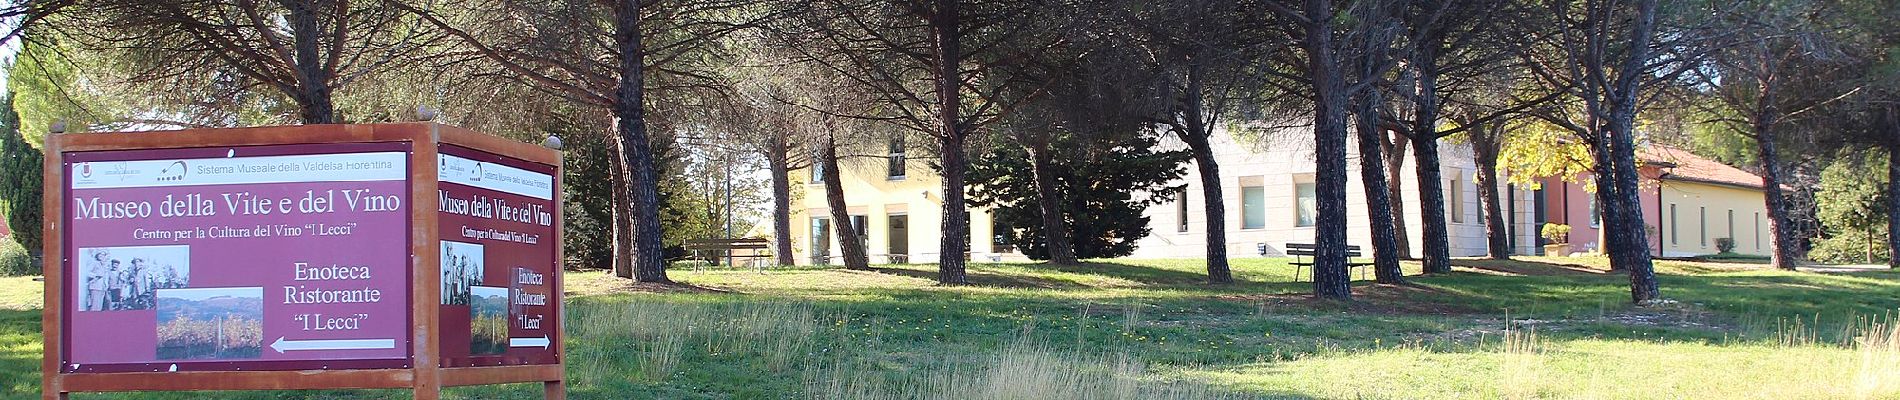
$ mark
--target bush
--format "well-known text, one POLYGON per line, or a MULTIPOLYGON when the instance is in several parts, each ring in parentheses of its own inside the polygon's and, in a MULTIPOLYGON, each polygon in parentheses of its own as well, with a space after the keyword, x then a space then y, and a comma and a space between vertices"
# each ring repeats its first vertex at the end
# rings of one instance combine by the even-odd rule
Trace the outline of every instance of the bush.
POLYGON ((1734 240, 1731 238, 1715 238, 1714 240, 1719 254, 1732 254, 1736 245, 1734 240))
POLYGON ((1875 264, 1887 262, 1889 253, 1885 243, 1885 234, 1870 236, 1864 234, 1859 235, 1840 235, 1816 239, 1815 244, 1808 254, 1809 259, 1815 262, 1830 264, 1875 264))
POLYGON ((29 252, 9 238, 0 238, 0 276, 11 276, 38 275, 40 271, 35 264, 29 252))
POLYGON ((1555 244, 1568 242, 1568 236, 1571 230, 1570 226, 1563 224, 1546 223, 1541 229, 1540 236, 1546 239, 1551 243, 1555 244))

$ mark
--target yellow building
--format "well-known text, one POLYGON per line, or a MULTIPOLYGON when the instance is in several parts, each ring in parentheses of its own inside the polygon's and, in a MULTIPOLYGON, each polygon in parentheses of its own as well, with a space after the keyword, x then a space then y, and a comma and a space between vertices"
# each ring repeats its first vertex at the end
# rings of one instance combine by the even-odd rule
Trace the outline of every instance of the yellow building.
POLYGON ((1717 238, 1732 238, 1735 244, 1734 253, 1765 256, 1772 253, 1762 179, 1754 174, 1673 148, 1655 147, 1644 153, 1645 160, 1661 164, 1660 189, 1657 195, 1659 221, 1653 220, 1663 257, 1679 257, 1718 253, 1717 238))
MULTIPOLYGON (((878 157, 848 157, 840 160, 840 178, 848 213, 862 232, 870 263, 936 263, 941 257, 940 246, 943 198, 940 178, 927 164, 907 157, 908 153, 918 149, 907 147, 900 138, 887 144, 888 152, 878 157)), ((818 167, 791 171, 793 190, 791 225, 793 248, 797 264, 842 264, 842 256, 818 167)), ((967 257, 974 260, 991 261, 1026 260, 1023 256, 1006 247, 995 244, 992 217, 985 209, 971 208, 969 212, 971 241, 967 257)))
MULTIPOLYGON (((1283 248, 1289 243, 1311 243, 1316 232, 1311 223, 1314 156, 1303 141, 1252 143, 1234 138, 1224 130, 1214 137, 1217 161, 1221 164, 1227 231, 1226 246, 1231 257, 1284 256, 1283 248)), ((939 245, 942 201, 940 179, 928 165, 908 159, 901 143, 891 142, 886 153, 873 157, 849 157, 841 161, 841 180, 848 214, 861 225, 871 263, 934 263, 940 258, 939 245)), ((1187 174, 1176 183, 1188 188, 1173 199, 1149 206, 1145 212, 1152 233, 1138 240, 1132 258, 1196 258, 1205 257, 1204 201, 1197 168, 1184 164, 1187 174)), ((1471 178, 1476 164, 1467 147, 1447 142, 1439 150, 1446 193, 1446 224, 1452 256, 1477 256, 1485 254, 1488 244, 1480 212, 1478 188, 1471 178)), ((796 263, 842 263, 820 176, 809 168, 792 171, 795 191, 791 224, 796 263), (815 253, 813 243, 823 243, 815 253)), ((1499 183, 1516 254, 1527 254, 1536 251, 1530 192, 1499 183)), ((1012 248, 996 243, 994 223, 988 210, 972 208, 969 258, 982 261, 1028 260, 1012 248)), ((1356 162, 1348 170, 1348 240, 1352 244, 1370 248, 1370 226, 1356 162)), ((1424 222, 1410 152, 1405 177, 1401 178, 1409 237, 1422 238, 1424 222)), ((1413 254, 1422 254, 1423 240, 1412 240, 1413 254)), ((1183 146, 1170 137, 1161 144, 1174 149, 1183 146)))
MULTIPOLYGON (((1771 246, 1763 186, 1760 176, 1682 150, 1658 145, 1652 145, 1640 150, 1642 215, 1648 230, 1648 246, 1654 255, 1665 257, 1688 257, 1718 253, 1717 238, 1734 238, 1734 253, 1749 255, 1769 255, 1771 246)), ((1548 212, 1539 215, 1537 221, 1570 225, 1569 252, 1598 252, 1603 239, 1594 195, 1576 183, 1592 179, 1587 174, 1569 183, 1555 178, 1546 178, 1538 197, 1548 212)))

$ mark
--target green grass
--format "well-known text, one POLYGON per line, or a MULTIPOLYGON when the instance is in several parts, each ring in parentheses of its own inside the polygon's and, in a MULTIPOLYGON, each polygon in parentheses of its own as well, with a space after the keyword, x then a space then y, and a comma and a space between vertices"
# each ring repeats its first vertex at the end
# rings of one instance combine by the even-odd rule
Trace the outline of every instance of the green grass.
MULTIPOLYGON (((1070 268, 1031 264, 973 264, 970 286, 937 286, 933 265, 882 266, 877 272, 827 269, 673 271, 681 287, 633 285, 598 272, 567 273, 570 395, 576 398, 833 398, 838 399, 1117 398, 1900 398, 1900 337, 1888 320, 1900 305, 1900 272, 1837 274, 1776 271, 1745 265, 1662 261, 1658 265, 1667 304, 1641 309, 1628 305, 1627 276, 1603 273, 1604 261, 1591 258, 1526 258, 1510 262, 1458 260, 1458 273, 1412 277, 1408 286, 1355 285, 1355 302, 1320 301, 1304 296, 1311 284, 1289 282, 1293 269, 1280 259, 1234 259, 1239 285, 1212 286, 1202 283, 1200 260, 1108 260, 1070 268)), ((0 384, 23 399, 38 390, 37 303, 7 301, 37 282, 0 280, 0 331, 0 384)), ((79 395, 74 398, 384 398, 395 391, 79 395)), ((538 398, 538 386, 511 385, 450 390, 450 398, 538 398)))
POLYGON ((1771 258, 1766 256, 1739 254, 1730 252, 1725 252, 1694 257, 1698 261, 1737 263, 1766 264, 1771 263, 1771 258))

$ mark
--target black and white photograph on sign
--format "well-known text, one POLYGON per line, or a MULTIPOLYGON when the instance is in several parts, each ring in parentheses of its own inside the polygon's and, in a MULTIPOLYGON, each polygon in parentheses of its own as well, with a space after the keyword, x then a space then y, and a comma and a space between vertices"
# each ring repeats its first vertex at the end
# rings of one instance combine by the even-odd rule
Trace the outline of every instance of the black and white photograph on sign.
POLYGON ((189 280, 189 246, 175 245, 171 246, 137 246, 81 248, 76 282, 80 311, 104 311, 147 310, 153 308, 156 290, 187 287, 189 280))
POLYGON ((471 290, 470 303, 471 337, 470 354, 486 355, 503 354, 509 346, 509 324, 508 315, 509 289, 500 287, 474 286, 471 290))
POLYGON ((157 311, 157 358, 170 360, 183 359, 234 359, 257 358, 263 353, 263 289, 259 287, 232 287, 225 288, 161 289, 156 291, 157 311))
POLYGON ((470 288, 482 283, 484 272, 482 245, 449 241, 442 241, 440 262, 441 278, 441 305, 470 305, 470 288))

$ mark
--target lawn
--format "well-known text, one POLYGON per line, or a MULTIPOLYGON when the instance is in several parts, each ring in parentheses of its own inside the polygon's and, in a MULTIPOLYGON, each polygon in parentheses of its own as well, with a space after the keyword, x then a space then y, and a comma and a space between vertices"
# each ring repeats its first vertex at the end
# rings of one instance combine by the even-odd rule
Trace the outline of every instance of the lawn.
MULTIPOLYGON (((1822 273, 1771 271, 1752 265, 1659 261, 1666 304, 1641 308, 1628 306, 1627 277, 1603 272, 1600 258, 1528 258, 1507 262, 1459 260, 1458 273, 1412 277, 1409 286, 1355 285, 1355 302, 1316 301, 1302 294, 1311 284, 1292 282, 1284 259, 1234 259, 1238 285, 1203 285, 1198 260, 1105 260, 1073 268, 1031 264, 973 264, 970 286, 936 286, 934 265, 882 266, 875 272, 803 267, 758 273, 747 270, 673 271, 681 286, 632 285, 597 272, 568 273, 570 394, 576 398, 744 399, 759 398, 895 399, 1406 398, 1900 398, 1900 334, 1888 322, 1900 305, 1900 272, 1822 273)), ((0 279, 0 385, 17 398, 33 397, 38 385, 37 284, 23 277, 0 279)), ((381 398, 401 395, 393 391, 75 395, 80 398, 381 398)), ((538 398, 538 387, 514 386, 452 389, 451 399, 538 398)))

